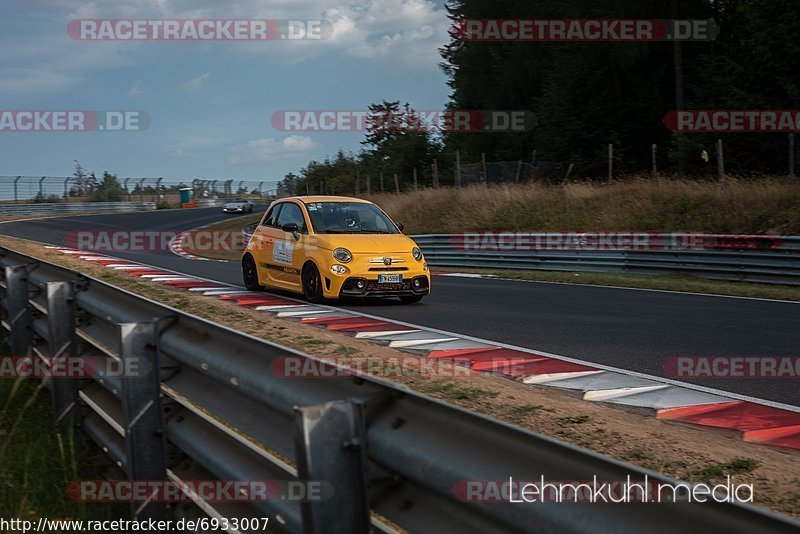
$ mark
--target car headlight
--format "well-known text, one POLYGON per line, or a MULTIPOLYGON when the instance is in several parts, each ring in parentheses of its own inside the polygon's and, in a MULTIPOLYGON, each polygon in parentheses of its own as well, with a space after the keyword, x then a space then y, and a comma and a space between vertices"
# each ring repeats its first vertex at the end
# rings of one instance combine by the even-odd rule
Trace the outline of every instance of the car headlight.
POLYGON ((422 258, 422 254, 421 250, 417 247, 412 248, 412 254, 414 258, 419 262, 422 258))
POLYGON ((338 248, 333 251, 333 257, 338 261, 342 263, 349 263, 352 259, 352 255, 350 251, 344 248, 338 248))
POLYGON ((338 275, 342 275, 346 273, 348 269, 344 266, 336 264, 333 264, 330 269, 332 273, 338 275))

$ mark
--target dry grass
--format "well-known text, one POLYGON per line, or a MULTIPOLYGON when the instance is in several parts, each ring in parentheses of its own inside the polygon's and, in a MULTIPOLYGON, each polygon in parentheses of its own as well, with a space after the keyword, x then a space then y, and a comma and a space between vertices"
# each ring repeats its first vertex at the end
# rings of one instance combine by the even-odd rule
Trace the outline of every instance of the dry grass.
POLYGON ((609 183, 575 182, 554 186, 534 184, 487 186, 475 186, 458 190, 449 188, 420 190, 399 195, 391 194, 374 195, 369 198, 382 206, 392 217, 404 223, 408 233, 441 233, 474 230, 566 231, 573 230, 606 230, 770 234, 800 234, 800 185, 778 178, 729 178, 723 181, 697 181, 633 177, 609 183))

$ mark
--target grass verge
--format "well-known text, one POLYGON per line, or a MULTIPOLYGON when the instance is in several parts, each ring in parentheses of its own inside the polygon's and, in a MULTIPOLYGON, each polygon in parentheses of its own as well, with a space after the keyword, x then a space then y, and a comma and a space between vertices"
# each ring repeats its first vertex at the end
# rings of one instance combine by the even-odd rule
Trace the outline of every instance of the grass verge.
MULTIPOLYGON (((91 443, 84 443, 79 436, 75 442, 72 436, 57 433, 48 392, 40 381, 25 379, 2 379, 0 381, 0 517, 33 520, 43 517, 55 519, 113 520, 128 516, 128 508, 122 504, 106 503, 100 504, 76 502, 67 497, 66 488, 71 481, 106 478, 109 461, 102 451, 91 443)), ((11 352, 5 343, 0 342, 0 356, 6 356, 11 352)))
MULTIPOLYGON (((209 232, 220 233, 224 235, 232 234, 235 239, 225 239, 224 242, 232 244, 240 242, 238 238, 242 228, 248 225, 259 222, 263 213, 254 213, 249 215, 235 217, 216 223, 202 227, 203 232, 209 232)), ((207 250, 203 248, 199 248, 194 245, 202 243, 201 239, 195 243, 191 234, 183 237, 182 246, 187 253, 197 256, 217 260, 231 261, 237 263, 241 261, 242 254, 242 250, 207 250)), ((242 246, 244 249, 245 242, 242 246)))
POLYGON ((448 188, 419 190, 400 194, 370 195, 370 200, 375 201, 395 219, 404 223, 409 233, 446 233, 466 231, 634 231, 793 235, 800 233, 800 186, 781 177, 747 178, 730 177, 720 181, 684 180, 647 177, 618 179, 610 183, 585 181, 553 185, 533 183, 486 186, 480 185, 459 189, 448 188))

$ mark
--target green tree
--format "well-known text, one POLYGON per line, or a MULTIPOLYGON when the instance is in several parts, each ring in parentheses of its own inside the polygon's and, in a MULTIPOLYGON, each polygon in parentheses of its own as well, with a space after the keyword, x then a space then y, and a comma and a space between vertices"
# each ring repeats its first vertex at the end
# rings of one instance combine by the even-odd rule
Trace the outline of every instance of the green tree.
POLYGON ((124 200, 125 196, 125 192, 118 180, 116 175, 112 175, 107 171, 104 172, 102 181, 95 189, 90 197, 90 201, 95 202, 116 202, 124 200))

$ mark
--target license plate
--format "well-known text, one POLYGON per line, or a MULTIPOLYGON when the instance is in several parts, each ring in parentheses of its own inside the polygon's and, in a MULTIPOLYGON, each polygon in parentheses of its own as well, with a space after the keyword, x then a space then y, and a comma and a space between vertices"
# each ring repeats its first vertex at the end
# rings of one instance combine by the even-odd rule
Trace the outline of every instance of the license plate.
POLYGON ((378 284, 391 283, 402 283, 402 274, 390 274, 388 275, 378 275, 378 284))

